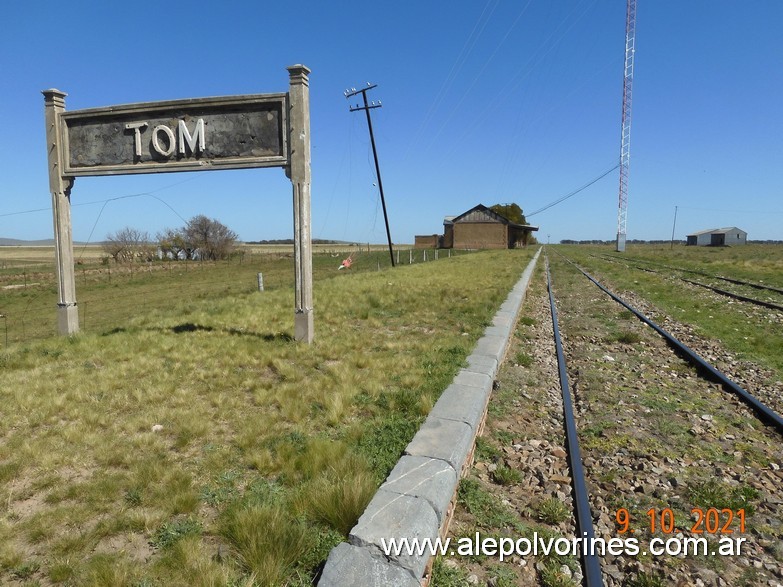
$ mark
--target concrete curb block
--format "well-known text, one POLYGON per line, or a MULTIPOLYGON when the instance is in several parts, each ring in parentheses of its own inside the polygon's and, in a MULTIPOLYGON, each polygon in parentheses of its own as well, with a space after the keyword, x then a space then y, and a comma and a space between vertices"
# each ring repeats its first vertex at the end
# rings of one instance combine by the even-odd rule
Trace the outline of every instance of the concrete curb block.
POLYGON ((399 494, 423 498, 432 506, 438 518, 439 524, 442 525, 448 513, 449 505, 457 487, 458 475, 454 468, 445 461, 428 457, 405 455, 398 462, 381 488, 386 491, 399 494))
POLYGON ((429 416, 404 451, 405 455, 429 457, 443 460, 450 464, 456 471, 461 471, 472 448, 474 437, 474 430, 464 422, 429 416))
POLYGON ((420 587, 420 581, 407 571, 381 557, 373 557, 370 551, 365 548, 352 546, 347 543, 341 543, 330 552, 318 585, 336 586, 340 585, 361 587, 420 587))
MULTIPOLYGON (((436 514, 429 502, 423 498, 393 493, 380 488, 356 524, 349 534, 348 540, 351 545, 377 550, 377 555, 383 557, 382 540, 387 540, 392 537, 405 536, 410 540, 427 540, 434 541, 437 537, 440 524, 436 514)), ((388 560, 409 573, 411 577, 421 577, 424 573, 429 560, 429 554, 409 554, 404 551, 397 555, 391 555, 388 560)))
POLYGON ((476 388, 458 384, 452 383, 443 393, 430 412, 430 416, 437 418, 463 422, 469 426, 475 436, 482 422, 489 394, 478 393, 476 388))
POLYGON ((381 546, 382 539, 434 539, 447 533, 458 482, 472 462, 475 439, 482 428, 494 380, 516 326, 517 318, 540 253, 539 249, 504 302, 467 360, 468 366, 460 371, 438 400, 422 426, 406 448, 401 458, 349 534, 349 544, 341 543, 331 551, 317 585, 321 587, 419 587, 429 582, 430 554, 385 556, 381 546))
POLYGON ((481 356, 474 354, 467 358, 468 365, 464 370, 486 374, 494 380, 499 364, 496 358, 485 356, 481 356))

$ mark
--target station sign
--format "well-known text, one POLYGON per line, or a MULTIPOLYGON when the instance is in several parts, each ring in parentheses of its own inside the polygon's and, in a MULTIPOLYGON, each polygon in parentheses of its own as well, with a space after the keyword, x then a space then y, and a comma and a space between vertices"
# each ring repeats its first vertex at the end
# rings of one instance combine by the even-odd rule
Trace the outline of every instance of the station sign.
POLYGON ((44 90, 47 158, 54 225, 55 259, 58 287, 57 320, 59 334, 72 335, 79 331, 71 219, 71 193, 76 177, 264 167, 282 167, 292 184, 293 210, 295 283, 294 336, 295 340, 312 343, 314 335, 311 230, 311 165, 309 68, 298 63, 289 67, 289 91, 285 93, 230 96, 141 103, 69 111, 65 109, 65 93, 56 89, 44 90))
POLYGON ((60 116, 63 177, 108 175, 284 166, 288 165, 287 136, 287 94, 259 94, 131 104, 100 108, 65 111, 60 116))

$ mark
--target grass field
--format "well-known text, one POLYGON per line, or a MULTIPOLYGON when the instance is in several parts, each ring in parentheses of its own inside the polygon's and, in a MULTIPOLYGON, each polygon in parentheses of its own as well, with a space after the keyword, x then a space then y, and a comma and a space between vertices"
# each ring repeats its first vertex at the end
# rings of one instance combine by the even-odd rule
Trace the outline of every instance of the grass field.
MULTIPOLYGON (((764 282, 783 288, 783 245, 757 244, 749 244, 744 246, 724 247, 702 247, 678 245, 672 247, 668 245, 628 245, 626 252, 618 255, 631 259, 641 259, 683 268, 748 280, 764 282)), ((602 252, 612 254, 614 247, 601 247, 602 252)))
MULTIPOLYGON (((783 380, 783 315, 778 311, 733 302, 727 298, 690 287, 677 279, 678 272, 662 268, 661 265, 701 271, 783 288, 783 245, 749 245, 733 247, 704 247, 629 245, 625 253, 615 253, 612 246, 559 246, 554 249, 563 253, 612 287, 638 293, 676 320, 692 325, 701 336, 719 342, 740 359, 748 360, 772 371, 771 385, 783 380), (661 271, 654 274, 633 267, 635 258, 653 262, 649 267, 661 271), (615 262, 608 261, 605 256, 614 257, 615 262)), ((742 292, 749 296, 764 297, 758 291, 752 290, 742 292)))
MULTIPOLYGON (((533 250, 464 254, 435 262, 404 264, 392 272, 385 249, 360 254, 352 272, 336 271, 343 254, 324 252, 314 255, 316 342, 310 347, 293 343, 293 260, 290 253, 251 252, 228 263, 158 263, 130 268, 102 265, 99 254, 84 256, 77 268, 77 289, 83 333, 71 339, 52 336, 56 296, 50 250, 0 251, 0 286, 4 287, 0 303, 11 339, 0 350, 0 585, 214 586, 307 585, 332 546, 342 540, 442 390, 447 385, 532 255, 533 250), (266 292, 257 292, 257 272, 263 272, 266 292)), ((556 246, 611 286, 640 293, 657 307, 783 379, 783 339, 779 319, 683 289, 665 278, 600 258, 614 253, 612 247, 556 246)), ((751 246, 728 249, 629 246, 623 259, 640 259, 783 286, 783 246, 751 246)))
MULTIPOLYGON (((81 329, 86 332, 99 332, 123 326, 131 318, 146 312, 173 308, 184 301, 257 291, 257 273, 262 272, 265 290, 293 287, 293 246, 275 245, 247 245, 241 247, 231 261, 211 262, 183 262, 161 261, 150 264, 120 265, 100 262, 105 253, 100 246, 75 247, 76 283, 81 329)), ((54 270, 54 251, 52 247, 0 247, 0 346, 47 337, 55 333, 57 292, 54 270)), ((313 259, 315 280, 337 276, 340 261, 352 252, 355 260, 352 274, 389 268, 390 262, 387 248, 376 245, 366 247, 346 246, 344 251, 331 245, 317 246, 313 259)), ((423 251, 403 250, 398 251, 400 264, 423 261, 423 251)), ((463 250, 443 254, 462 255, 463 250)), ((428 250, 428 259, 432 260, 433 252, 428 250)))
MULTIPOLYGON (((307 585, 332 546, 342 540, 443 389, 448 384, 533 254, 533 250, 485 252, 377 271, 383 257, 362 256, 354 273, 336 271, 340 258, 317 254, 315 295, 316 341, 311 347, 291 342, 293 316, 292 259, 272 254, 258 264, 153 266, 142 272, 107 274, 97 263, 80 270, 77 287, 86 303, 86 332, 73 338, 52 337, 11 344, 0 353, 0 581, 4 585, 105 585, 135 587, 193 585, 307 585), (131 312, 98 322, 104 302, 114 308, 127 303, 131 312), (255 291, 255 272, 264 271, 266 292, 255 291)), ((28 287, 29 296, 49 297, 44 308, 53 321, 52 283, 28 287)), ((22 297, 12 309, 32 302, 22 297)))

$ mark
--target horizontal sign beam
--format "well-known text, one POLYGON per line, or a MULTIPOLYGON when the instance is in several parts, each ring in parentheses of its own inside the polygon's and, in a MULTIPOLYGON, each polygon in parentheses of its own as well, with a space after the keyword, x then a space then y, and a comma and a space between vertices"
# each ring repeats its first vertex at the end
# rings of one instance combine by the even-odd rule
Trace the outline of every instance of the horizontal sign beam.
POLYGON ((286 166, 289 162, 287 140, 287 93, 251 95, 145 103, 61 112, 63 177, 127 174, 286 166))

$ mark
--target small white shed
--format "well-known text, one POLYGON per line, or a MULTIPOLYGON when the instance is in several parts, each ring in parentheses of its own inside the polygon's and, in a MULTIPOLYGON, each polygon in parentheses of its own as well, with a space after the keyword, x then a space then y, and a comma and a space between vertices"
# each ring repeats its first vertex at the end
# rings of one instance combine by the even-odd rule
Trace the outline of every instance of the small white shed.
POLYGON ((747 232, 735 227, 728 227, 726 228, 709 229, 687 235, 687 240, 686 244, 689 246, 723 246, 744 245, 747 241, 747 232))

